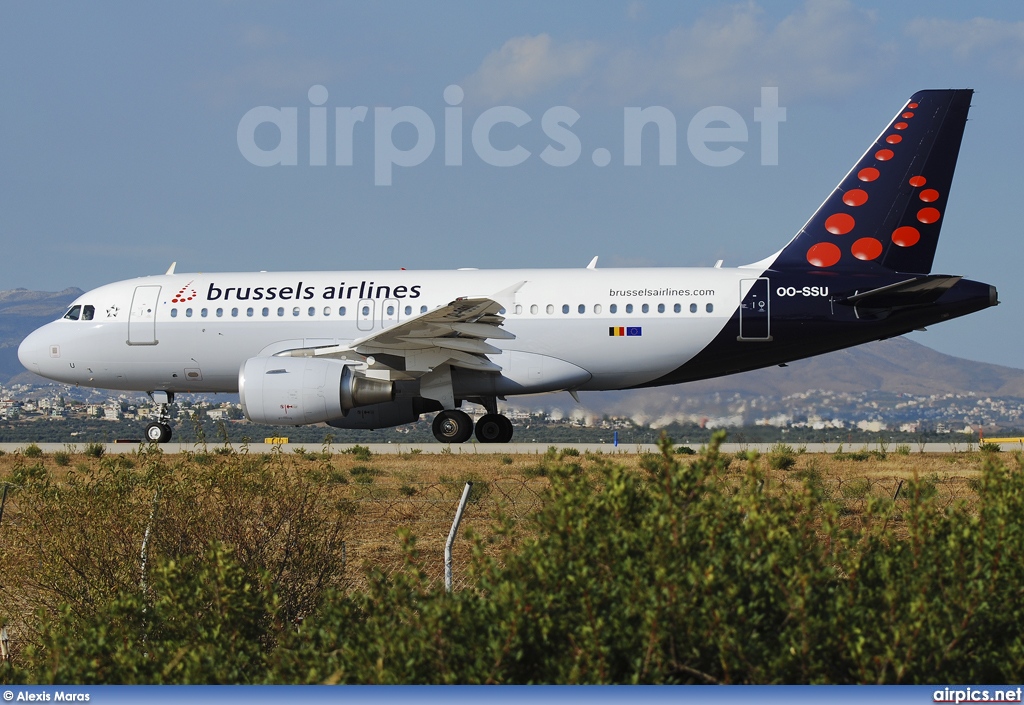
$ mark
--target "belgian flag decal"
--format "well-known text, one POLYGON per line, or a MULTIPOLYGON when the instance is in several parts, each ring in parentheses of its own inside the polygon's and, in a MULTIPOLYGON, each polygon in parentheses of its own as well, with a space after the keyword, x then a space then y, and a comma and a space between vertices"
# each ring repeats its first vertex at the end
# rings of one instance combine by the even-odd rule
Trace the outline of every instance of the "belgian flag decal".
POLYGON ((642 327, 634 326, 630 327, 609 327, 609 336, 616 337, 627 337, 642 336, 642 327))

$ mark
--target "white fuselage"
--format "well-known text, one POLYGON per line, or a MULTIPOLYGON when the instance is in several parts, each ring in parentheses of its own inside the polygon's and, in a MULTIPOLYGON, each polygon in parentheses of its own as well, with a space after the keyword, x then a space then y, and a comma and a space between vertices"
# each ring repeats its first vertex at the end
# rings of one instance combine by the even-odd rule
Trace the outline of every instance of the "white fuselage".
POLYGON ((522 282, 505 308, 503 328, 515 339, 491 341, 502 352, 488 357, 526 393, 565 389, 598 390, 617 389, 647 383, 683 365, 709 343, 725 326, 761 269, 682 268, 588 269, 572 269, 175 274, 140 278, 107 285, 85 293, 72 305, 82 307, 77 320, 61 319, 34 331, 18 352, 26 367, 46 377, 71 384, 121 390, 189 392, 237 392, 239 369, 247 359, 290 349, 349 343, 464 297, 489 296, 522 282), (87 307, 92 307, 91 320, 82 320, 87 307))

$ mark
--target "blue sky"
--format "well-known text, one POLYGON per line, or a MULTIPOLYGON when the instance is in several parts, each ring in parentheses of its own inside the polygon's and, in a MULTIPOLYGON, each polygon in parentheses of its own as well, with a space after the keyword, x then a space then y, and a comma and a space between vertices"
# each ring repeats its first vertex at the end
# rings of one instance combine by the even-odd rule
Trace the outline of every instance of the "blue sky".
MULTIPOLYGON (((55 290, 162 272, 175 260, 180 271, 319 269, 583 266, 596 254, 603 266, 744 264, 772 254, 794 234, 911 93, 922 88, 972 87, 976 92, 934 269, 997 285, 1003 305, 913 336, 920 343, 967 358, 1024 367, 1024 328, 1019 323, 1024 287, 1019 264, 1024 102, 1024 4, 815 0, 731 3, 627 1, 615 3, 298 3, 271 2, 93 3, 7 2, 0 5, 0 192, 0 288, 55 290), (296 165, 255 166, 240 148, 239 123, 258 106, 297 109, 296 165), (685 139, 691 118, 710 105, 735 110, 749 130, 738 162, 708 167, 692 154, 685 139), (660 165, 657 144, 645 136, 641 166, 624 166, 624 109, 664 106, 678 121, 675 165, 660 165), (391 186, 375 185, 384 148, 414 151, 421 133, 401 123, 379 144, 376 108, 421 110, 435 128, 435 143, 416 166, 393 166, 391 186), (507 104, 523 112, 530 122, 494 126, 490 140, 496 149, 522 148, 530 154, 517 166, 493 166, 477 153, 471 132, 483 111, 507 104), (544 114, 560 105, 575 110, 580 156, 556 167, 541 158, 545 147, 563 148, 542 125, 544 114), (787 118, 778 128, 778 165, 761 164, 761 131, 753 116, 764 87, 776 87, 787 118), (352 128, 352 165, 336 164, 335 108, 367 107, 367 117, 352 128), (310 160, 310 89, 316 85, 327 120, 326 166, 310 160), (461 87, 462 139, 446 140, 445 88, 461 87), (462 165, 446 165, 447 142, 462 144, 462 165), (608 166, 595 165, 596 149, 607 149, 608 166)), ((277 145, 276 128, 262 124, 250 137, 262 151, 277 145)))

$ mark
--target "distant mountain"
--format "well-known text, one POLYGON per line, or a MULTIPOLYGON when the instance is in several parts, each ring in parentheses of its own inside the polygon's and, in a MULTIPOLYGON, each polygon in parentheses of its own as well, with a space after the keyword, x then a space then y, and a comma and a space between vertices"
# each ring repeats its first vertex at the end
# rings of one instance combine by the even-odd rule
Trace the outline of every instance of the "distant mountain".
MULTIPOLYGON (((790 363, 785 368, 776 366, 733 375, 662 388, 581 394, 582 405, 595 414, 612 414, 649 419, 676 415, 684 407, 708 407, 710 401, 739 395, 745 398, 762 397, 778 399, 815 390, 854 394, 874 391, 921 396, 952 394, 1024 399, 1024 370, 967 360, 941 353, 905 338, 899 337, 790 363)), ((573 406, 573 401, 560 398, 558 407, 569 413, 573 406)))
POLYGON ((41 380, 38 376, 28 373, 21 365, 17 357, 17 349, 21 341, 34 329, 61 316, 72 301, 84 292, 80 289, 72 287, 58 292, 38 292, 21 288, 12 290, 0 291, 0 382, 9 382, 13 377, 25 375, 24 380, 28 382, 41 380))
MULTIPOLYGON (((745 398, 767 397, 779 399, 813 390, 822 390, 840 393, 859 393, 879 390, 890 393, 924 396, 951 394, 971 394, 995 397, 1024 399, 1024 370, 971 361, 943 354, 904 338, 895 338, 791 363, 786 367, 773 367, 719 378, 662 388, 581 394, 583 407, 592 414, 629 415, 652 418, 678 413, 682 407, 713 406, 713 400, 739 395, 745 398)), ((0 384, 15 378, 23 383, 42 382, 40 378, 24 370, 17 359, 17 348, 23 338, 35 328, 58 317, 82 291, 75 287, 58 292, 35 292, 22 289, 0 292, 0 384)), ((566 393, 509 399, 513 406, 526 409, 561 409, 569 413, 576 406, 566 393)))

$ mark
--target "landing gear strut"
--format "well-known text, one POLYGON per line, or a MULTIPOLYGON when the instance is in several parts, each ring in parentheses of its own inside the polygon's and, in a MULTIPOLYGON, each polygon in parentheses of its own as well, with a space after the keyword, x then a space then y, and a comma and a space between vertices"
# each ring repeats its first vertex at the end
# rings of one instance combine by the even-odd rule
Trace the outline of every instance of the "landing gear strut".
POLYGON ((165 443, 171 440, 172 434, 172 430, 169 424, 170 416, 167 409, 169 404, 173 401, 173 392, 156 391, 149 394, 157 406, 157 420, 147 425, 145 432, 146 441, 153 443, 165 443))

